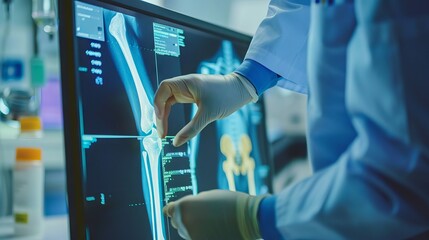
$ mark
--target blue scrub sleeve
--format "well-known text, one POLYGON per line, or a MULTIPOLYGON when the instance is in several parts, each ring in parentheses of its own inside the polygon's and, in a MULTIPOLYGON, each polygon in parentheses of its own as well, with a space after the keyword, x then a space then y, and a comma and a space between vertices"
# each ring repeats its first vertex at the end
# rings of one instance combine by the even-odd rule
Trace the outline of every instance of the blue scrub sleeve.
POLYGON ((258 95, 259 96, 266 90, 272 87, 276 84, 279 79, 278 75, 262 65, 255 61, 247 59, 234 71, 237 73, 245 77, 255 88, 258 95))
POLYGON ((257 216, 261 235, 263 239, 278 240, 283 239, 280 233, 276 227, 275 214, 276 196, 271 196, 262 200, 259 206, 257 216))

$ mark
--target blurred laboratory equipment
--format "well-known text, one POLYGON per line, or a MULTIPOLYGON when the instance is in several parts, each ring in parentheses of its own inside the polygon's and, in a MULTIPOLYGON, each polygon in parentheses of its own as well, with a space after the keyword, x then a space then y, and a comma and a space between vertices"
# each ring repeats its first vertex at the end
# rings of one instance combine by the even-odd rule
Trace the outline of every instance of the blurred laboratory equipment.
POLYGON ((18 127, 17 122, 20 116, 37 115, 39 109, 40 103, 40 98, 41 98, 39 89, 22 89, 6 88, 0 94, 0 119, 5 122, 8 122, 14 126, 18 127))
MULTIPOLYGON (((35 0, 31 1, 25 0, 1 0, 0 5, 0 216, 7 216, 12 214, 12 181, 15 163, 14 158, 16 146, 41 147, 44 153, 44 161, 48 162, 49 175, 52 179, 51 172, 61 172, 63 168, 62 158, 63 160, 62 134, 59 130, 61 121, 57 120, 57 116, 61 114, 59 91, 54 91, 59 83, 58 70, 59 66, 58 55, 56 8, 56 1, 35 0), (26 116, 42 116, 43 123, 47 118, 52 122, 52 111, 54 111, 56 126, 55 130, 48 131, 47 136, 36 140, 23 140, 23 136, 38 135, 37 131, 25 133, 19 133, 20 124, 18 120, 26 116), (55 106, 55 110, 51 109, 52 102, 59 102, 55 106), (46 84, 51 87, 45 90, 46 84), (41 109, 46 105, 46 109, 41 109)), ((51 196, 49 191, 46 196, 51 196)), ((32 128, 31 124, 26 127, 32 128)), ((46 197, 50 201, 52 198, 46 197)))
POLYGON ((36 26, 40 28, 52 38, 56 32, 57 31, 56 14, 56 1, 54 0, 32 0, 32 18, 34 19, 36 26))

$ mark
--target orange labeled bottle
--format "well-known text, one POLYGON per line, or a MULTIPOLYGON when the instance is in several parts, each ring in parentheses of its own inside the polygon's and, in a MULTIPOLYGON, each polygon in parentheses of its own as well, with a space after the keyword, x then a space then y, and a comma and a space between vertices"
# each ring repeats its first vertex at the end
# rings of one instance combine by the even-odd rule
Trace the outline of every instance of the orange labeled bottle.
POLYGON ((42 162, 42 150, 39 148, 16 148, 16 162, 13 174, 13 211, 15 230, 15 235, 19 236, 26 235, 30 235, 37 236, 43 234, 43 207, 44 173, 44 168, 42 162))

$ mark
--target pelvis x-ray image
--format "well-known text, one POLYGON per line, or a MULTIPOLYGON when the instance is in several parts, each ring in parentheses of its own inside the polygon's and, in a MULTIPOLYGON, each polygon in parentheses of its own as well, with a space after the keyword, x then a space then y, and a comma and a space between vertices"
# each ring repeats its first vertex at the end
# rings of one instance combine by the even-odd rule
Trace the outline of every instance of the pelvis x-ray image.
MULTIPOLYGON (((261 122, 262 115, 256 104, 248 104, 228 117, 220 120, 216 122, 218 148, 218 172, 217 176, 219 188, 234 191, 246 192, 252 195, 260 194, 263 183, 261 181, 266 173, 259 171, 261 166, 261 155, 258 142, 257 127, 261 122)), ((220 48, 213 57, 202 62, 199 66, 197 72, 205 74, 227 74, 232 72, 241 63, 238 57, 234 51, 233 44, 229 41, 223 40, 221 44, 220 48)), ((191 166, 196 165, 197 148, 200 143, 200 136, 196 136, 191 142, 192 155, 191 160, 191 166)), ((197 108, 194 104, 192 114, 195 114, 197 108)))
POLYGON ((120 13, 105 11, 105 18, 107 22, 106 39, 112 43, 109 44, 110 50, 114 56, 114 63, 121 69, 120 76, 128 96, 138 133, 141 138, 140 144, 142 180, 143 192, 152 232, 152 239, 156 239, 161 240, 165 239, 164 224, 164 218, 162 214, 162 183, 160 157, 162 146, 161 140, 158 136, 157 129, 155 123, 155 117, 153 103, 154 91, 147 73, 145 67, 140 51, 132 51, 136 49, 129 46, 136 45, 138 31, 135 17, 125 16, 120 13))

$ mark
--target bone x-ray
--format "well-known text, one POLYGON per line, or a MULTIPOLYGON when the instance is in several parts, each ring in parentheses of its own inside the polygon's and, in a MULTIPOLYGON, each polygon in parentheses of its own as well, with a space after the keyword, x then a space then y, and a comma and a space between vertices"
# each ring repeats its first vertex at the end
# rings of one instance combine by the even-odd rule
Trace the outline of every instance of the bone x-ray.
POLYGON ((245 192, 253 195, 267 193, 270 189, 270 170, 267 157, 263 103, 250 104, 225 119, 213 123, 188 143, 178 149, 172 146, 173 137, 194 115, 198 107, 191 104, 175 104, 170 115, 168 136, 163 140, 158 137, 153 104, 154 94, 161 81, 168 78, 190 73, 225 74, 232 72, 242 62, 249 43, 223 38, 217 35, 95 1, 75 3, 75 32, 77 49, 76 53, 82 147, 82 171, 85 199, 85 215, 86 233, 89 239, 181 239, 161 212, 165 204, 187 195, 213 189, 226 189, 245 192))

